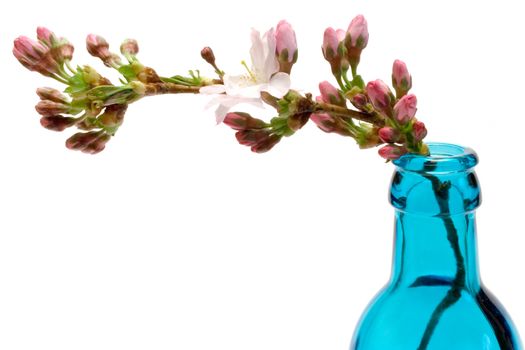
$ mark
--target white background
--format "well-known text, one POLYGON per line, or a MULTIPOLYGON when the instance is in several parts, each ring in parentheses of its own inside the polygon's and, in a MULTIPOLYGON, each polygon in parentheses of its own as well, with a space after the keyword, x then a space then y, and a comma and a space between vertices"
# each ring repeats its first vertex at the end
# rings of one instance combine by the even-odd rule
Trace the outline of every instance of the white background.
MULTIPOLYGON (((202 111, 207 98, 196 96, 164 96, 145 99, 129 107, 125 123, 103 153, 93 156, 67 150, 63 144, 69 133, 59 134, 41 128, 34 107, 37 86, 62 86, 25 69, 11 56, 12 39, 21 34, 33 36, 37 25, 47 26, 76 45, 74 64, 91 64, 106 76, 117 77, 84 51, 84 38, 90 31, 105 36, 115 49, 127 36, 139 39, 141 61, 167 76, 200 67, 205 74, 213 74, 198 54, 203 45, 211 45, 223 70, 241 72, 240 59, 248 59, 250 27, 265 30, 284 17, 296 28, 300 51, 292 76, 294 87, 316 93, 318 81, 330 79, 329 69, 320 52, 323 31, 328 26, 346 28, 352 17, 362 12, 368 19, 371 34, 368 48, 363 53, 361 71, 366 80, 381 78, 389 82, 391 63, 398 57, 408 62, 419 103, 418 117, 428 125, 428 140, 457 143, 475 148, 482 160, 477 169, 485 200, 478 212, 479 257, 483 280, 505 305, 521 332, 525 333, 523 199, 525 195, 523 167, 524 93, 523 14, 518 1, 443 1, 435 2, 373 1, 323 1, 318 3, 271 1, 233 3, 222 1, 165 2, 150 0, 142 2, 94 1, 82 2, 14 1, 4 4, 0 16, 1 103, 0 130, 0 349, 127 349, 243 350, 348 349, 354 326, 367 303, 390 276, 393 214, 386 195, 393 166, 383 162, 374 150, 360 151, 351 139, 323 133, 310 124, 263 156, 237 144, 231 129, 215 125, 213 111, 202 111)), ((258 117, 270 119, 270 111, 260 111, 258 117)))

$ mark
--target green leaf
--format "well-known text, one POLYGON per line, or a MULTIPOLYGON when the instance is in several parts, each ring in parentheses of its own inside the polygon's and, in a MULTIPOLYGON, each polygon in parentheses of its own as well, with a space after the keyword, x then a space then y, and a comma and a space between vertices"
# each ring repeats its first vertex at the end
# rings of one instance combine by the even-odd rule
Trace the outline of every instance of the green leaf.
POLYGON ((120 73, 124 76, 127 81, 131 81, 136 79, 136 75, 134 70, 130 64, 126 65, 123 65, 118 68, 119 73, 120 73))
POLYGON ((64 91, 64 92, 69 94, 71 95, 76 94, 80 92, 86 91, 89 87, 89 84, 86 83, 84 79, 84 75, 82 69, 79 67, 76 72, 72 77, 68 79, 69 85, 64 91))
POLYGON ((190 70, 188 74, 190 75, 189 77, 185 77, 180 75, 176 75, 169 78, 162 78, 163 81, 170 82, 177 84, 188 86, 202 86, 203 82, 203 78, 200 75, 200 71, 198 70, 190 70))

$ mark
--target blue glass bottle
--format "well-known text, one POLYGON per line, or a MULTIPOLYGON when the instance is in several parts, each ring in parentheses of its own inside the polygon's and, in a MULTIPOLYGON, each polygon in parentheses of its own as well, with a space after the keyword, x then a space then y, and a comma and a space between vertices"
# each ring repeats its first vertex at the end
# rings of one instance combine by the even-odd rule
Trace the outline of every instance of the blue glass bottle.
POLYGON ((352 341, 351 350, 522 350, 515 327, 504 309, 481 282, 478 269, 476 243, 475 210, 481 202, 480 189, 474 168, 478 161, 476 154, 470 149, 450 144, 430 143, 430 156, 408 154, 394 161, 396 168, 391 182, 390 201, 395 208, 395 237, 393 267, 390 281, 378 294, 367 308, 360 320, 352 341))

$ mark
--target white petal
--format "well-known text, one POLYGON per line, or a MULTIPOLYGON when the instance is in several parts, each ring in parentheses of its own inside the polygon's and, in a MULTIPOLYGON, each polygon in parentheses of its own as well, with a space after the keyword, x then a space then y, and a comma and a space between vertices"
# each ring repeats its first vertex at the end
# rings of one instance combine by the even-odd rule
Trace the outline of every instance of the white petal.
POLYGON ((256 83, 252 81, 247 76, 241 75, 232 76, 226 75, 224 78, 224 84, 227 94, 231 96, 235 96, 242 95, 242 90, 247 87, 256 83))
POLYGON ((202 87, 199 89, 199 93, 204 94, 218 94, 226 92, 226 89, 224 85, 220 84, 215 84, 217 85, 210 85, 202 87))
POLYGON ((217 124, 221 123, 224 119, 226 115, 235 105, 239 104, 244 103, 252 105, 263 108, 264 106, 259 98, 249 98, 237 97, 223 96, 221 101, 215 112, 217 124))
POLYGON ((289 91, 291 84, 290 76, 286 73, 278 72, 271 78, 269 83, 264 91, 266 91, 278 98, 282 98, 289 91))
POLYGON ((250 77, 242 75, 238 76, 224 76, 224 82, 225 86, 227 95, 236 97, 245 98, 260 98, 261 85, 254 82, 250 77))
POLYGON ((204 109, 208 109, 216 105, 221 103, 224 99, 229 98, 225 95, 219 95, 213 98, 205 105, 204 109))
POLYGON ((219 124, 224 121, 225 117, 230 109, 231 107, 226 106, 221 104, 222 105, 219 105, 215 111, 216 123, 219 124))
POLYGON ((252 28, 251 37, 252 45, 250 51, 251 60, 254 67, 263 67, 264 63, 265 55, 263 41, 259 32, 252 28))
POLYGON ((252 105, 260 108, 264 108, 264 104, 263 104, 261 99, 259 98, 249 98, 251 99, 246 99, 242 102, 244 103, 252 105))
POLYGON ((278 60, 276 56, 276 40, 274 30, 275 29, 271 28, 263 35, 263 43, 265 46, 265 58, 263 66, 256 66, 257 69, 262 76, 264 80, 263 82, 268 82, 273 74, 279 70, 279 64, 278 60))

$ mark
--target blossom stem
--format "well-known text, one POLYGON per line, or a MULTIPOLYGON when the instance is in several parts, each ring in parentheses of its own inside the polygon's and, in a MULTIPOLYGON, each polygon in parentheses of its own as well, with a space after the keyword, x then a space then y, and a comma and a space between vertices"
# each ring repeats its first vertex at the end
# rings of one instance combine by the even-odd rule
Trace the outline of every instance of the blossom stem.
POLYGON ((334 73, 334 77, 335 77, 338 84, 342 91, 347 91, 347 89, 345 85, 343 83, 341 77, 341 75, 335 75, 334 73))
MULTIPOLYGON (((460 299, 462 290, 465 286, 466 281, 465 262, 459 244, 459 238, 457 229, 449 215, 442 218, 447 233, 447 237, 456 260, 456 273, 450 288, 445 296, 435 308, 428 322, 423 335, 417 349, 420 350, 426 350, 434 332, 444 312, 453 305, 460 299)), ((439 206, 442 213, 449 213, 449 206, 448 197, 449 199, 448 187, 436 177, 432 175, 424 175, 431 183, 439 206)))
POLYGON ((71 65, 70 61, 68 60, 66 60, 65 63, 66 66, 72 74, 76 74, 76 72, 71 65))
POLYGON ((336 115, 341 116, 348 117, 369 123, 380 127, 385 125, 385 121, 376 115, 366 113, 349 109, 339 106, 322 102, 316 102, 312 111, 313 113, 318 112, 327 112, 336 115))
POLYGON ((347 76, 347 72, 344 72, 342 75, 343 78, 347 86, 350 87, 352 86, 351 82, 349 81, 347 76))
POLYGON ((69 80, 71 77, 64 68, 63 66, 59 66, 58 69, 59 75, 66 80, 69 80))
POLYGON ((69 85, 69 82, 65 79, 55 74, 51 74, 53 75, 50 75, 50 77, 64 84, 69 85))

